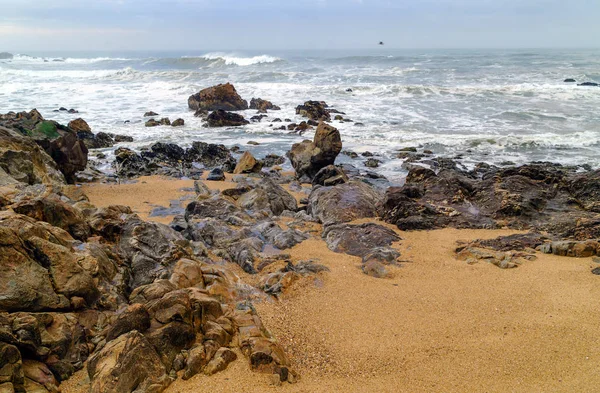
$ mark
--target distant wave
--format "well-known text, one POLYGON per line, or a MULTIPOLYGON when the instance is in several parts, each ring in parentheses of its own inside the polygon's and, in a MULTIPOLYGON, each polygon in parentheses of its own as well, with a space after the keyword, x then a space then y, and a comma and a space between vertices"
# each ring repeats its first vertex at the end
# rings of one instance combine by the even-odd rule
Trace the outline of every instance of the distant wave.
POLYGON ((119 58, 102 57, 92 58, 75 58, 53 57, 37 57, 24 54, 16 54, 12 60, 12 62, 17 63, 58 63, 81 64, 90 64, 103 62, 116 61, 133 61, 137 59, 119 58))
POLYGON ((200 57, 210 61, 219 61, 224 62, 225 65, 250 66, 251 65, 267 63, 273 63, 278 62, 283 60, 277 57, 266 55, 261 55, 250 57, 240 57, 232 54, 214 53, 209 53, 200 57))

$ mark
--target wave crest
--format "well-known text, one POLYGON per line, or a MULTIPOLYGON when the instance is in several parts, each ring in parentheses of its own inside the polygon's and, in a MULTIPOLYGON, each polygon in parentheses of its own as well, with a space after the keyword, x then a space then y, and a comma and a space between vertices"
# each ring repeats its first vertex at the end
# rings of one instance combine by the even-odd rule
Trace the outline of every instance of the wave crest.
POLYGON ((267 63, 273 63, 278 62, 283 60, 280 58, 268 55, 261 55, 250 57, 240 57, 232 54, 214 53, 209 53, 200 57, 210 61, 215 61, 222 62, 226 65, 248 66, 253 65, 267 63))

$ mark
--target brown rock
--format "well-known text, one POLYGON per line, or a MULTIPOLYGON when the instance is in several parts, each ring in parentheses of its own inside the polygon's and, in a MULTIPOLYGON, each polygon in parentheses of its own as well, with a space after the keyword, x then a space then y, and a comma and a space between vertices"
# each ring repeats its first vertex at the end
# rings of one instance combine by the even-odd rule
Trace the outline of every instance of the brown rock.
POLYGON ((130 393, 134 391, 153 393, 160 393, 169 385, 171 381, 167 374, 166 370, 154 348, 142 334, 136 331, 132 331, 108 343, 91 357, 88 363, 88 372, 91 382, 90 393, 102 393, 106 392, 123 393, 130 393))
POLYGON ((273 105, 270 101, 264 100, 260 98, 252 98, 250 102, 250 109, 255 109, 260 111, 273 110, 280 110, 280 107, 273 105))
POLYGON ((149 313, 143 305, 139 304, 133 304, 120 313, 108 332, 106 336, 107 343, 123 334, 128 333, 131 331, 135 330, 141 333, 145 332, 150 326, 151 322, 149 313))
POLYGON ((241 115, 222 110, 216 110, 208 115, 207 119, 207 123, 208 127, 223 127, 230 126, 232 127, 237 126, 241 126, 250 123, 241 115))
POLYGON ((254 156, 247 150, 241 157, 235 168, 233 173, 235 174, 250 173, 254 173, 259 172, 262 168, 262 163, 254 158, 254 156))
POLYGON ((323 168, 329 165, 333 165, 342 148, 342 143, 339 131, 335 128, 323 122, 321 122, 317 128, 313 142, 305 141, 293 145, 288 155, 298 177, 306 175, 311 179, 323 168))
POLYGON ((230 111, 243 110, 248 109, 248 103, 240 97, 233 85, 226 83, 201 90, 200 92, 189 97, 188 102, 189 109, 196 110, 202 109, 209 111, 215 111, 219 110, 230 111))

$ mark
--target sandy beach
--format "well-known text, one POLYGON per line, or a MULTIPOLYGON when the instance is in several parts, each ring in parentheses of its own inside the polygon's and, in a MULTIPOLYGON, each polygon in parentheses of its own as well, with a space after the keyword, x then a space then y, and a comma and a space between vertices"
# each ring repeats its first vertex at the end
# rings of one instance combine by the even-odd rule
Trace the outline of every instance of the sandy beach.
MULTIPOLYGON (((454 258, 456 241, 493 238, 518 232, 505 230, 459 230, 453 229, 407 232, 396 230, 402 240, 393 246, 402 253, 400 266, 390 268, 392 278, 378 279, 367 276, 360 271, 360 258, 332 252, 320 238, 312 238, 289 250, 293 261, 316 259, 332 271, 298 281, 281 298, 254 304, 265 325, 283 345, 300 377, 299 383, 280 387, 272 386, 267 376, 252 372, 245 358, 241 356, 224 371, 210 377, 198 375, 187 381, 177 379, 166 392, 263 392, 267 391, 312 392, 593 392, 600 381, 600 375, 596 371, 600 356, 597 328, 600 317, 600 290, 597 277, 588 272, 595 265, 590 258, 568 258, 542 254, 515 269, 502 270, 488 263, 469 265, 454 258)), ((177 181, 148 177, 131 184, 117 185, 88 184, 84 188, 92 203, 101 206, 113 203, 128 204, 143 217, 147 217, 150 205, 163 205, 186 194, 181 189, 194 186, 192 181, 177 181)), ((86 376, 84 370, 61 386, 64 393, 84 391, 86 376)), ((233 184, 206 182, 213 189, 229 188, 233 184)), ((148 219, 166 222, 169 217, 152 218, 148 219)))

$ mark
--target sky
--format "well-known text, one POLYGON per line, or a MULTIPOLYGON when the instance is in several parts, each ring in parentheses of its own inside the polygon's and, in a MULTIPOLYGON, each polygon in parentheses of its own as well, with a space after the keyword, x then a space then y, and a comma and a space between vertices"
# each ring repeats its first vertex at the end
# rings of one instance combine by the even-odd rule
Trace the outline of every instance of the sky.
POLYGON ((66 51, 99 50, 189 50, 336 49, 369 48, 382 40, 391 48, 575 48, 598 47, 600 35, 600 0, 444 0, 63 0, 0 0, 0 51, 16 52, 54 50, 66 51))

